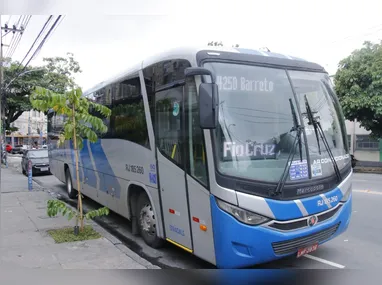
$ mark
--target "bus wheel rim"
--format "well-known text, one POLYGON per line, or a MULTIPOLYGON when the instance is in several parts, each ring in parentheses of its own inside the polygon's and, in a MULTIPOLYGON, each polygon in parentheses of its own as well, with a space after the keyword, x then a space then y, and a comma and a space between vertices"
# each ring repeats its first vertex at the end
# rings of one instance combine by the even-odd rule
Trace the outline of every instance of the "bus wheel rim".
POLYGON ((70 194, 72 191, 72 186, 70 177, 68 175, 67 180, 67 192, 70 194))
POLYGON ((154 217, 154 213, 150 204, 146 204, 141 210, 140 215, 140 222, 142 230, 149 235, 152 236, 156 234, 155 228, 156 228, 155 218, 154 217))

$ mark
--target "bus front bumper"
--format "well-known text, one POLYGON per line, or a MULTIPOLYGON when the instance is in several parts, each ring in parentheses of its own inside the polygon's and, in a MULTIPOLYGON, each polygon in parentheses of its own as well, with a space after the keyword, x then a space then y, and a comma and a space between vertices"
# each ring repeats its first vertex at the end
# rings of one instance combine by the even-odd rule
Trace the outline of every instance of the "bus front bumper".
POLYGON ((347 230, 350 220, 352 209, 352 194, 333 217, 312 227, 295 230, 287 232, 283 232, 262 226, 251 226, 243 224, 230 215, 219 208, 214 197, 211 194, 211 204, 216 262, 217 268, 238 268, 249 267, 258 264, 264 263, 284 257, 292 255, 296 255, 299 248, 308 246, 316 242, 320 245, 334 238, 347 230))

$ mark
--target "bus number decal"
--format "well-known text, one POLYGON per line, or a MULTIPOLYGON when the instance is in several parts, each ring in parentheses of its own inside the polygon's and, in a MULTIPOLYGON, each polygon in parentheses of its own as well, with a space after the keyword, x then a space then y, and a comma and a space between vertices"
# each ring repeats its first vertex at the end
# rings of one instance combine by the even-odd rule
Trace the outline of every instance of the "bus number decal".
POLYGON ((317 201, 317 205, 320 207, 325 205, 326 204, 331 204, 338 201, 338 197, 339 196, 335 195, 333 196, 332 196, 328 198, 325 197, 325 199, 321 199, 317 201))
POLYGON ((144 168, 143 166, 133 165, 126 164, 126 171, 139 174, 143 175, 144 173, 144 168))

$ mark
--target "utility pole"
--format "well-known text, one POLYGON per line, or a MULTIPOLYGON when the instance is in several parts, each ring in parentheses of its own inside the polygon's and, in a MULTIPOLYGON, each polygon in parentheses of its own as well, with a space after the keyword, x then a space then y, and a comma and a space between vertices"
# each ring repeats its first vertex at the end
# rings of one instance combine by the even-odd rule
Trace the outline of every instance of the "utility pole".
MULTIPOLYGON (((3 71, 5 62, 3 56, 3 47, 4 45, 2 40, 3 34, 2 36, 2 32, 4 29, 6 35, 8 32, 12 32, 14 34, 17 32, 23 33, 24 32, 24 28, 17 29, 16 25, 11 26, 13 27, 8 27, 8 24, 5 24, 3 28, 1 21, 1 14, 0 16, 0 110, 1 130, 0 134, 1 146, 1 150, 6 152, 5 148, 5 144, 3 146, 3 142, 5 143, 6 139, 6 133, 4 121, 5 120, 5 116, 3 108, 4 108, 3 100, 5 100, 5 97, 2 97, 5 95, 4 82, 4 75, 3 71)), ((1 166, 0 168, 0 186, 1 184, 1 166)), ((1 191, 1 185, 0 187, 0 193, 1 191)), ((2 154, 1 152, 1 156, 2 158, 2 154)))

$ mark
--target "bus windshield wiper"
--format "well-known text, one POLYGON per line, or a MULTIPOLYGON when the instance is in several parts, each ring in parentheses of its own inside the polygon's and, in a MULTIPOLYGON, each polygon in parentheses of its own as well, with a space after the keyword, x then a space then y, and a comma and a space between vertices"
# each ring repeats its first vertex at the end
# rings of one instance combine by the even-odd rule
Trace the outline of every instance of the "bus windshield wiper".
POLYGON ((296 136, 291 149, 282 175, 275 190, 271 194, 271 196, 275 196, 281 194, 285 184, 288 176, 287 174, 289 170, 295 154, 296 150, 296 147, 298 144, 299 148, 300 159, 302 162, 302 147, 301 134, 303 129, 301 125, 298 124, 298 122, 296 113, 291 97, 289 100, 290 104, 290 108, 292 113, 293 121, 293 126, 290 132, 296 131, 296 136))
POLYGON ((319 143, 319 139, 318 132, 320 136, 329 155, 332 162, 333 167, 338 179, 338 182, 342 181, 342 179, 340 171, 334 157, 322 128, 320 123, 317 118, 313 116, 313 113, 310 107, 306 94, 305 93, 304 97, 306 109, 308 120, 308 125, 313 125, 318 145, 319 154, 321 155, 320 147, 319 143))

